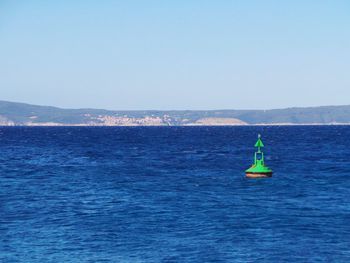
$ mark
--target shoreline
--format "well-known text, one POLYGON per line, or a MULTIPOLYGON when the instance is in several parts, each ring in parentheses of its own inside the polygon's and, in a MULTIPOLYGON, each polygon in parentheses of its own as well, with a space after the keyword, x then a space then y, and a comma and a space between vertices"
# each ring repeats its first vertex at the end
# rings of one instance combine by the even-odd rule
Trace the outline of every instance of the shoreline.
POLYGON ((259 124, 247 124, 225 125, 220 125, 222 124, 217 125, 213 124, 214 125, 200 125, 196 124, 176 125, 100 125, 78 124, 47 124, 43 125, 39 124, 24 125, 20 124, 10 125, 0 125, 0 127, 245 127, 268 126, 350 126, 350 123, 301 123, 303 124, 295 123, 263 123, 259 124))

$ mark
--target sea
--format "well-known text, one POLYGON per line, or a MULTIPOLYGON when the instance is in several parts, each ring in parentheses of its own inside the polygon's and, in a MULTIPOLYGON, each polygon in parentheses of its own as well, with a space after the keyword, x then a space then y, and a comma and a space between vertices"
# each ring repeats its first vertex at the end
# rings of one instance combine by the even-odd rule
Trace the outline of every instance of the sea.
POLYGON ((123 263, 164 262, 272 262, 350 262, 350 126, 243 126, 238 127, 0 127, 0 262, 119 262, 123 263), (258 134, 262 136, 266 163, 274 172, 273 177, 264 179, 247 179, 244 172, 253 162, 254 147, 258 134))

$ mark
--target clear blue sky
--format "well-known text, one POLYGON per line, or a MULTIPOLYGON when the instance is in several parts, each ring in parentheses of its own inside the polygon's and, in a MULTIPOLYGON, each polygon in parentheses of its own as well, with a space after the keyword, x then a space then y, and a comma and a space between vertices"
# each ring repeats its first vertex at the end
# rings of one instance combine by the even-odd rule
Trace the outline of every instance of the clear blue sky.
POLYGON ((291 1, 248 0, 224 1, 187 0, 165 1, 142 0, 112 1, 105 0, 97 1, 50 1, 0 0, 0 100, 6 100, 64 107, 89 107, 113 109, 264 109, 285 107, 350 104, 350 1, 295 0, 291 1))

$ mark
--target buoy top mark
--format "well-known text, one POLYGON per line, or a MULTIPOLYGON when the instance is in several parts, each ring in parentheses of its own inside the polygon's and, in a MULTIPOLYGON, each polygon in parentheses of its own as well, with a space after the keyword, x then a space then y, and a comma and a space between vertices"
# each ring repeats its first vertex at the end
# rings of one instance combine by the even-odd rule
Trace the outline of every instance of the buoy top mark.
POLYGON ((261 135, 259 133, 258 138, 258 139, 255 145, 255 147, 257 147, 259 152, 260 152, 260 148, 264 147, 264 145, 261 139, 261 135))

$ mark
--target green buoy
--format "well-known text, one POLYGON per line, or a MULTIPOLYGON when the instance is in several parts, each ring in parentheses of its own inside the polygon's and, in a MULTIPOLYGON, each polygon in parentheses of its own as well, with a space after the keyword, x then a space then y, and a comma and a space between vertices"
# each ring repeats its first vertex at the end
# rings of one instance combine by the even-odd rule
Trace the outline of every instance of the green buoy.
POLYGON ((255 145, 258 149, 255 153, 254 158, 254 163, 250 168, 245 171, 246 175, 246 177, 253 178, 262 178, 271 177, 272 175, 272 170, 266 166, 265 165, 264 159, 264 155, 261 149, 264 145, 259 134, 258 136, 258 140, 255 145))

